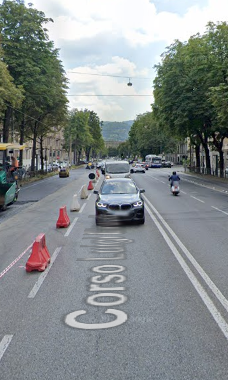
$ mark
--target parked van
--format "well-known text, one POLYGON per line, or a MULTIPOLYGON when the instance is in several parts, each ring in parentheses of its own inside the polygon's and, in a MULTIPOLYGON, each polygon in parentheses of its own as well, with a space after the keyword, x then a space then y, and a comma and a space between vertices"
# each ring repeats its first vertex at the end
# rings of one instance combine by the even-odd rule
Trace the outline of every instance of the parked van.
POLYGON ((105 178, 111 178, 122 177, 129 178, 130 176, 130 165, 128 161, 106 161, 105 166, 105 178))

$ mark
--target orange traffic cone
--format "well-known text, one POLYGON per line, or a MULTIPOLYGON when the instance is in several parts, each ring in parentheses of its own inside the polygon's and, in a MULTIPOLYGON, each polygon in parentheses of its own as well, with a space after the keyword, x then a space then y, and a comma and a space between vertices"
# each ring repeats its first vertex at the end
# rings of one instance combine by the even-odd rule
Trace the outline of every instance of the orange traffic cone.
POLYGON ((59 216, 58 220, 56 224, 56 228, 59 228, 63 227, 65 228, 69 226, 70 222, 69 216, 67 215, 66 206, 64 206, 60 208, 59 212, 59 216))
POLYGON ((93 180, 89 181, 89 184, 87 189, 89 190, 93 190, 94 188, 92 181, 93 180))
POLYGON ((44 271, 49 263, 50 263, 50 255, 46 246, 45 235, 41 234, 36 237, 36 238, 33 244, 32 251, 32 252, 26 264, 26 271, 29 272, 34 271, 32 270, 44 271))

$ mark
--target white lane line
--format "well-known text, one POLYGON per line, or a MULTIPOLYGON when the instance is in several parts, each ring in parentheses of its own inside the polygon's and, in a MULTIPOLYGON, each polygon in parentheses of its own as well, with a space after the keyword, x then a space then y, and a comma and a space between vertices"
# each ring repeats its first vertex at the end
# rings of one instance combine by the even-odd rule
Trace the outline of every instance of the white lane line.
MULTIPOLYGON (((223 306, 228 313, 228 301, 223 295, 203 269, 194 258, 188 250, 180 240, 171 228, 162 217, 158 212, 154 206, 146 199, 146 200, 154 212, 171 235, 183 252, 188 259, 192 264, 197 271, 214 294, 223 306)), ((144 198, 146 198, 145 195, 144 198)))
POLYGON ((0 343, 0 360, 1 360, 3 356, 11 341, 13 337, 13 335, 5 335, 1 342, 0 343))
POLYGON ((38 280, 35 284, 28 296, 28 298, 34 298, 36 295, 43 282, 50 270, 53 264, 62 248, 63 247, 57 247, 54 252, 52 256, 51 257, 51 261, 49 265, 45 270, 45 271, 41 273, 38 280))
POLYGON ((181 189, 181 193, 186 194, 184 195, 188 194, 182 190, 181 189))
MULTIPOLYGON (((146 203, 146 208, 148 213, 162 235, 164 239, 176 258, 179 263, 192 284, 204 303, 219 327, 228 341, 228 325, 210 298, 205 290, 199 282, 189 267, 176 248, 170 239, 161 225, 153 214, 146 203)), ((222 296, 227 304, 227 301, 223 295, 222 296)), ((153 210, 154 207, 151 205, 153 210)))
POLYGON ((86 203, 84 203, 80 209, 79 213, 83 213, 82 212, 86 205, 86 203))
POLYGON ((164 184, 167 183, 153 176, 149 175, 148 177, 155 179, 155 180, 164 184))
POLYGON ((30 246, 26 248, 26 250, 19 255, 13 262, 10 262, 12 263, 8 265, 8 267, 3 270, 0 274, 0 278, 4 276, 19 260, 23 257, 26 252, 31 249, 33 244, 30 245, 30 246))
POLYGON ((228 213, 216 207, 212 206, 211 207, 216 210, 225 214, 226 215, 228 215, 228 213))
POLYGON ((65 232, 64 237, 70 236, 69 235, 71 232, 78 219, 78 217, 76 217, 73 221, 69 228, 68 227, 66 234, 65 232))
POLYGON ((200 200, 200 199, 193 196, 190 197, 202 203, 206 203, 204 201, 200 200))

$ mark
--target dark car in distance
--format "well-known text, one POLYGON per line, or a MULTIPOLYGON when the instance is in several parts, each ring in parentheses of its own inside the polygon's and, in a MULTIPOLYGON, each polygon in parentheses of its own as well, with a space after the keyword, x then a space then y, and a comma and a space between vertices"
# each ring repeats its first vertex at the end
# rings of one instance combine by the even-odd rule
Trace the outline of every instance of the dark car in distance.
POLYGON ((95 209, 96 213, 95 217, 97 225, 102 225, 111 223, 128 222, 135 222, 138 224, 144 224, 145 219, 144 212, 144 202, 141 195, 146 190, 138 188, 133 180, 129 178, 115 178, 104 180, 99 191, 94 189, 94 193, 98 195, 95 204, 95 209))
POLYGON ((169 161, 162 161, 162 167, 167 168, 171 168, 172 166, 171 162, 169 161))

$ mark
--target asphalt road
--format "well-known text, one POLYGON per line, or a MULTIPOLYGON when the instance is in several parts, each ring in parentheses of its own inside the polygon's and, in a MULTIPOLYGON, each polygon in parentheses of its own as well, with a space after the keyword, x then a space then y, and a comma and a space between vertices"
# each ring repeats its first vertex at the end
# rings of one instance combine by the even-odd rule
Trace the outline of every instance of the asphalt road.
MULTIPOLYGON (((168 182, 169 169, 149 169, 145 174, 139 173, 131 175, 140 187, 145 189, 146 217, 145 225, 128 225, 113 227, 96 227, 94 216, 95 195, 90 190, 88 199, 80 199, 80 188, 88 182, 88 171, 82 168, 72 173, 69 179, 52 178, 22 189, 18 200, 22 203, 6 211, 0 225, 0 317, 0 378, 4 380, 13 379, 26 380, 56 379, 118 380, 123 379, 152 380, 228 380, 227 354, 228 350, 228 266, 227 243, 228 217, 226 185, 210 180, 200 179, 181 173, 181 194, 175 198, 170 192, 168 182), (52 261, 44 272, 26 272, 25 268, 34 240, 41 233, 45 234, 46 242, 52 261), (59 210, 65 204, 71 222, 68 228, 56 229, 59 210), (72 197, 76 192, 81 207, 79 212, 70 212, 72 197)), ((102 183, 100 178, 96 188, 102 183)))

